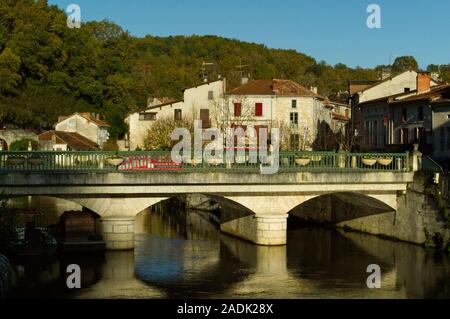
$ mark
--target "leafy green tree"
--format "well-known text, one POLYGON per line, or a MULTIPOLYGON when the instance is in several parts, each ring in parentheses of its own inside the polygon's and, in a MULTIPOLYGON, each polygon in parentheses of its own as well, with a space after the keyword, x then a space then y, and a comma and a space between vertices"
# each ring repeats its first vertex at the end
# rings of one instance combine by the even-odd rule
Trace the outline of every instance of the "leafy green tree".
POLYGON ((0 92, 4 94, 14 93, 20 82, 22 78, 19 72, 21 64, 20 57, 14 54, 10 47, 6 47, 0 55, 0 92))
POLYGON ((416 60, 413 56, 402 56, 396 58, 392 66, 393 71, 396 72, 403 72, 409 70, 413 70, 417 71, 419 69, 418 64, 416 60))

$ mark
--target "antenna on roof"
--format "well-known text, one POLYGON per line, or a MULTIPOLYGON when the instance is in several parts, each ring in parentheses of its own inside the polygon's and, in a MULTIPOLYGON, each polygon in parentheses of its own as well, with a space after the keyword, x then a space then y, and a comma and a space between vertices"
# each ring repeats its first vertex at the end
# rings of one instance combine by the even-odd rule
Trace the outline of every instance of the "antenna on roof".
POLYGON ((242 85, 247 84, 249 80, 250 75, 248 72, 245 76, 244 71, 245 73, 244 69, 250 66, 249 64, 245 65, 242 64, 242 60, 240 57, 239 61, 240 61, 238 66, 237 66, 242 85))
POLYGON ((214 65, 214 63, 208 62, 204 62, 203 61, 201 70, 202 72, 202 78, 204 82, 208 82, 208 76, 207 67, 215 66, 214 65))

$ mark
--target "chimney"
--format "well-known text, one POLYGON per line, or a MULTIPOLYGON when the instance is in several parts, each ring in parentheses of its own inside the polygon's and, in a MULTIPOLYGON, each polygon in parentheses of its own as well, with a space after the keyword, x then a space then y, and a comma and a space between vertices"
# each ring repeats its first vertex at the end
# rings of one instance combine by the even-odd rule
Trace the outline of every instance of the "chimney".
POLYGON ((96 120, 100 120, 100 115, 98 112, 96 115, 96 120))
POLYGON ((249 78, 244 76, 244 77, 241 78, 241 85, 244 85, 248 83, 249 82, 249 78))
POLYGON ((318 88, 313 86, 310 87, 310 91, 311 91, 315 94, 319 93, 318 92, 318 88))
POLYGON ((421 72, 420 71, 417 75, 417 94, 425 93, 430 91, 430 87, 431 77, 429 73, 421 72))

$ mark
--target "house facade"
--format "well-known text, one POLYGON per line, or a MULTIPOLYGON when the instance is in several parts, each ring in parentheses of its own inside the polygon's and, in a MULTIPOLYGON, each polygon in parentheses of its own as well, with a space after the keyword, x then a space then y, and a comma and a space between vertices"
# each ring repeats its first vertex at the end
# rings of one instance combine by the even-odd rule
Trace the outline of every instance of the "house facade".
POLYGON ((350 83, 349 87, 350 93, 350 102, 352 109, 352 121, 358 135, 364 128, 364 119, 368 116, 374 119, 374 113, 366 112, 366 110, 362 110, 361 105, 365 105, 370 102, 384 102, 383 100, 388 97, 416 92, 419 84, 429 82, 429 87, 434 87, 441 84, 435 80, 431 78, 429 74, 410 70, 394 76, 390 76, 376 82, 368 81, 359 81, 354 83, 350 83))
POLYGON ((110 125, 100 119, 99 115, 95 114, 87 113, 75 113, 71 115, 64 117, 60 117, 58 122, 55 126, 55 131, 64 132, 77 133, 82 136, 88 139, 101 147, 106 143, 109 138, 109 134, 108 131, 110 125))
MULTIPOLYGON (((433 81, 429 75, 420 72, 417 77, 415 90, 363 102, 358 105, 361 111, 361 121, 360 132, 362 136, 362 148, 372 150, 401 151, 412 149, 412 144, 419 144, 420 151, 428 155, 443 159, 447 156, 446 143, 447 137, 447 125, 450 125, 450 115, 447 111, 450 85, 433 85, 433 81)), ((450 141, 450 130, 448 140, 450 141)))
POLYGON ((325 98, 319 95, 315 90, 307 89, 299 84, 289 80, 274 79, 270 80, 255 80, 228 92, 226 102, 231 114, 229 121, 230 125, 237 125, 249 127, 254 127, 257 131, 262 128, 281 128, 281 141, 287 144, 284 148, 297 149, 310 148, 318 133, 318 129, 321 123, 326 123, 329 127, 332 121, 330 109, 325 108, 325 98))
POLYGON ((195 86, 183 89, 183 99, 176 101, 170 101, 163 103, 152 103, 143 111, 130 114, 124 119, 129 128, 126 144, 129 150, 135 150, 143 147, 144 141, 147 134, 156 120, 166 118, 176 120, 180 120, 187 118, 194 120, 202 120, 203 128, 208 128, 213 125, 217 125, 217 111, 223 102, 224 93, 226 92, 226 78, 215 81, 205 82, 195 86))

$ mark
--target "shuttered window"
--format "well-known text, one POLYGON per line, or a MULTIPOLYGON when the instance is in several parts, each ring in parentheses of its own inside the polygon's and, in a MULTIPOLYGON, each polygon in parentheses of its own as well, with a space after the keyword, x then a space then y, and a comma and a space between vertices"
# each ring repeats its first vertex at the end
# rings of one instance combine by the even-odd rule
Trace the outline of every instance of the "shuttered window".
POLYGON ((256 103, 255 106, 255 116, 263 116, 263 104, 261 103, 256 103))
POLYGON ((234 103, 234 116, 236 117, 241 116, 241 103, 234 103))

